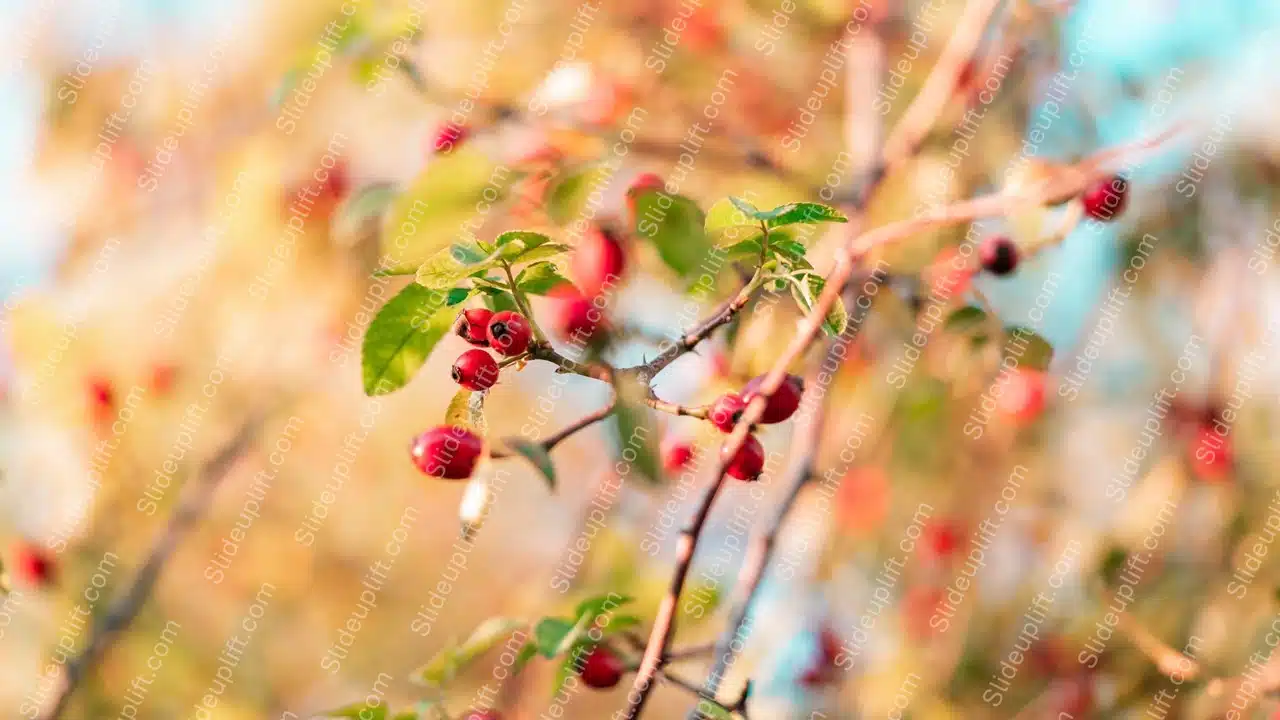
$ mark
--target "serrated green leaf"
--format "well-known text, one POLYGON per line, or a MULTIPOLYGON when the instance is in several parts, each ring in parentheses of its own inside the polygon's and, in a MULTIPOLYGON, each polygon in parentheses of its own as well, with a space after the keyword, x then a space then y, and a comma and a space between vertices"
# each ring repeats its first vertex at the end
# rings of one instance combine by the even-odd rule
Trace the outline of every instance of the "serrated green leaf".
POLYGON ((565 225, 581 215, 585 207, 593 185, 602 182, 612 174, 607 168, 593 166, 566 172, 547 192, 546 210, 552 221, 558 225, 565 225))
POLYGON ((511 671, 513 675, 519 674, 524 668, 538 653, 538 644, 533 641, 526 641, 516 655, 511 671))
POLYGON ((368 327, 362 345, 362 376, 365 393, 371 396, 392 392, 404 386, 420 368, 436 345, 450 329, 454 320, 454 311, 445 307, 447 293, 428 289, 412 282, 383 306, 368 327))
POLYGON ((756 240, 752 239, 739 242, 723 248, 724 257, 725 261, 734 261, 748 259, 758 261, 761 253, 761 248, 760 243, 756 240))
POLYGON ((463 389, 455 394, 445 412, 444 425, 454 425, 471 429, 478 434, 484 435, 486 425, 483 410, 484 393, 463 389))
POLYGON ((509 260, 513 264, 518 264, 544 260, 567 252, 572 249, 566 245, 555 243, 550 243, 524 251, 509 260))
POLYGON ((446 306, 455 306, 467 300, 474 293, 474 289, 470 288, 462 288, 460 287, 449 290, 446 296, 446 306))
POLYGON ((470 265, 477 265, 483 263, 490 258, 490 253, 485 252, 482 248, 471 242, 457 242, 452 245, 452 251, 454 255, 460 262, 470 265))
POLYGON ((530 249, 546 243, 551 242, 551 238, 546 235, 530 231, 509 231, 501 234, 495 239, 494 243, 496 247, 501 248, 512 243, 518 243, 522 249, 530 249))
POLYGON ((480 288, 484 296, 486 308, 487 307, 495 312, 507 311, 508 310, 515 311, 519 310, 514 301, 514 298, 511 293, 497 288, 483 286, 480 288))
POLYGON ((608 624, 602 630, 605 636, 641 625, 641 620, 638 616, 632 615, 615 615, 610 617, 608 624))
POLYGON ((537 645, 537 653, 548 659, 555 657, 563 640, 574 629, 576 622, 561 618, 547 617, 539 621, 534 629, 534 640, 537 645))
POLYGON ((580 602, 575 609, 574 613, 578 618, 589 617, 591 622, 607 611, 611 611, 634 600, 631 596, 621 595, 617 593, 608 593, 587 598, 580 602))
POLYGON ((492 262, 487 259, 470 263, 468 255, 461 251, 460 246, 439 251, 420 266, 416 274, 417 283, 429 289, 446 289, 468 276, 492 266, 492 262))
POLYGON ((716 247, 727 247, 734 244, 759 237, 763 232, 760 225, 727 198, 716 202, 707 211, 704 226, 706 232, 716 243, 716 247))
POLYGON ((348 244, 354 239, 359 238, 368 227, 375 226, 400 191, 393 184, 383 182, 370 184, 358 188, 347 196, 334 211, 330 234, 348 244))
POLYGON ((769 240, 769 246, 776 253, 790 259, 805 259, 807 251, 804 245, 797 241, 784 237, 778 237, 771 233, 769 240))
POLYGON ((1004 348, 1004 355, 1016 357, 1020 369, 1047 370, 1054 353, 1053 347, 1041 336, 1029 328, 1018 326, 1011 326, 1006 329, 1004 348))
POLYGON ((751 203, 744 199, 733 196, 729 196, 730 203, 745 215, 750 218, 755 219, 759 218, 760 211, 751 203))
POLYGON ((944 330, 965 333, 980 328, 986 323, 987 315, 983 309, 975 306, 967 306, 958 309, 951 313, 944 322, 944 330))
POLYGON ((827 222, 847 223, 847 219, 844 215, 835 209, 819 203, 803 202, 785 204, 766 212, 758 213, 757 218, 765 221, 770 228, 775 228, 798 224, 817 224, 827 222))
POLYGON ((552 290, 563 285, 571 284, 568 279, 561 275, 556 265, 550 262, 542 261, 531 265, 522 270, 516 277, 516 284, 524 293, 536 295, 546 295, 552 290))
POLYGON ((494 617, 486 620, 479 625, 466 640, 460 643, 450 643, 437 652, 428 663, 414 671, 409 678, 416 684, 439 688, 451 681, 465 666, 490 650, 501 641, 526 624, 523 620, 504 617, 494 617))
MULTIPOLYGON (((792 287, 792 293, 801 309, 808 313, 812 311, 825 287, 825 281, 823 277, 815 273, 808 272, 790 276, 792 287)), ((833 336, 838 336, 847 330, 848 320, 848 314, 842 298, 837 297, 828 312, 823 323, 823 330, 833 336)))
POLYGON ((643 401, 647 394, 647 387, 635 382, 621 382, 615 386, 617 398, 613 428, 617 451, 622 458, 648 482, 657 483, 662 479, 655 442, 657 428, 651 413, 643 401))
POLYGON ((683 278, 697 272, 712 247, 704 229, 704 215, 693 200, 679 195, 670 195, 655 190, 636 194, 632 198, 635 205, 635 234, 639 237, 652 241, 665 264, 683 278))
POLYGON ((532 442, 524 438, 515 437, 505 439, 504 443, 509 450, 518 454, 530 461, 533 466, 542 474, 552 492, 556 491, 556 476, 553 462, 541 443, 532 442))

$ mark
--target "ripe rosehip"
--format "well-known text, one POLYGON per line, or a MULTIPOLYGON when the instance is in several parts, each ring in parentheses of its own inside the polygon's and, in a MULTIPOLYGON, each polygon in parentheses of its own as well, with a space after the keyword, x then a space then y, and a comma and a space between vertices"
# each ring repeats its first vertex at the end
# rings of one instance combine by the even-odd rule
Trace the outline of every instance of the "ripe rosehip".
MULTIPOLYGON (((803 381, 800 377, 788 374, 774 394, 769 398, 759 422, 763 424, 772 424, 782 422, 790 418, 798 409, 803 391, 803 381)), ((758 392, 763 383, 765 376, 761 375, 749 381, 744 388, 742 393, 744 404, 749 403, 758 392)))
POLYGON ((613 232, 603 227, 593 226, 576 248, 571 261, 571 273, 582 294, 588 297, 599 295, 604 289, 611 286, 620 279, 625 268, 625 256, 622 246, 613 232))
POLYGON ((953 555, 960 546, 960 534, 955 526, 948 522, 930 522, 923 528, 922 539, 920 546, 921 552, 931 559, 940 560, 946 559, 953 555))
POLYGON ((1230 436, 1225 436, 1218 433, 1212 425, 1201 425, 1192 438, 1190 449, 1191 460, 1196 476, 1206 481, 1221 481, 1229 475, 1233 466, 1234 455, 1230 436))
POLYGON ((996 276, 1003 276, 1012 272, 1018 264, 1018 250, 1013 241, 1007 236, 999 235, 984 238, 978 249, 980 259, 983 269, 996 276))
POLYGON ((492 315, 487 328, 487 336, 490 346, 500 354, 509 357, 521 354, 527 350, 531 336, 528 321, 519 313, 512 311, 503 311, 492 315))
POLYGON ((452 379, 461 386, 469 390, 478 391, 486 390, 491 387, 498 381, 499 369, 497 362, 483 349, 476 348, 464 352, 454 363, 451 373, 452 379))
POLYGON ((566 339, 578 343, 585 343, 593 337, 600 327, 602 318, 601 311, 593 306, 592 300, 584 296, 574 288, 566 285, 554 289, 549 295, 555 302, 553 323, 559 334, 566 339))
POLYGON ((740 394, 734 393, 725 393, 719 397, 712 403, 707 419, 720 430, 727 433, 733 430, 741 416, 747 404, 740 394))
POLYGON ((622 661, 610 650, 603 646, 596 646, 587 654, 580 671, 580 677, 587 686, 596 689, 606 689, 614 687, 620 682, 624 669, 622 661))
MULTIPOLYGON (((763 471, 765 460, 763 447, 754 435, 747 435, 744 443, 726 467, 726 473, 735 478, 745 481, 754 481, 763 471)), ((721 454, 723 459, 727 446, 722 449, 721 454)))
POLYGON ((27 542, 19 542, 14 544, 11 553, 11 563, 15 577, 27 586, 36 587, 41 587, 45 586, 53 581, 55 568, 54 560, 43 550, 34 544, 27 542))
POLYGON ((1128 181, 1118 175, 1106 178, 1097 182, 1082 193, 1081 199, 1085 213, 1090 217, 1096 220, 1105 222, 1113 219, 1123 211, 1127 203, 1128 181))
POLYGON ((487 332, 494 312, 486 308, 474 308, 463 311, 459 317, 456 333, 470 344, 477 347, 489 347, 487 332))
POLYGON ((1020 424, 1029 423, 1039 417, 1045 406, 1045 384, 1044 373, 1032 370, 1019 369, 1010 373, 997 401, 997 407, 1008 419, 1020 424))
POLYGON ((448 153, 456 146, 461 145, 470 135, 469 128, 449 122, 439 128, 434 138, 434 150, 438 153, 448 153))
POLYGON ((415 438, 410 448, 413 461, 419 470, 425 474, 446 479, 464 479, 470 477, 484 446, 483 440, 466 428, 459 426, 438 426, 422 433, 415 438))
POLYGON ((684 441, 668 440, 664 445, 662 455, 664 470, 668 473, 674 473, 683 469, 690 463, 694 456, 694 449, 689 443, 684 441))

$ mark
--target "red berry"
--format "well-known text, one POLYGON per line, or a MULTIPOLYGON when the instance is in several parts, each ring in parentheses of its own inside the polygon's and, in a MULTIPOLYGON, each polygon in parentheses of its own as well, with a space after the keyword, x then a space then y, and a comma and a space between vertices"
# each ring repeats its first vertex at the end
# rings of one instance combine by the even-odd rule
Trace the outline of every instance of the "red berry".
POLYGON ((96 420, 101 421, 108 419, 114 410, 114 391, 112 383, 104 378, 94 378, 89 381, 89 400, 92 413, 96 420))
POLYGON ((813 687, 828 684, 837 679, 835 661, 841 650, 841 640, 830 628, 824 627, 818 634, 818 652, 800 679, 802 684, 808 687, 813 687))
POLYGON ((489 343, 487 335, 488 328, 494 313, 486 308, 474 308, 463 311, 459 317, 456 333, 470 344, 477 347, 488 347, 489 343))
POLYGON ((1008 419, 1020 424, 1029 423, 1037 418, 1043 412, 1045 405, 1045 384, 1044 373, 1038 371, 1019 369, 1009 375, 997 400, 997 407, 1008 419))
POLYGON ((725 393, 716 399, 711 406, 708 416, 708 420, 719 429, 726 433, 731 432, 740 418, 747 404, 738 393, 725 393))
POLYGON ((1119 176, 1112 176, 1098 181, 1083 192, 1081 198, 1085 213, 1090 217, 1099 221, 1110 221, 1124 210, 1127 201, 1128 183, 1125 179, 1119 176))
POLYGON ((953 555, 960 546, 960 534, 955 526, 948 522, 930 522, 924 527, 922 535, 921 551, 933 559, 946 559, 953 555))
POLYGON ((483 349, 476 348, 464 352, 454 363, 451 374, 453 380, 464 388, 475 391, 487 390, 497 382, 499 374, 499 368, 497 362, 483 349))
POLYGON ((574 288, 566 285, 553 289, 549 296, 555 300, 554 311, 554 323, 560 335, 569 341, 584 343, 592 338, 600 327, 602 318, 601 311, 595 307, 591 299, 584 296, 574 288))
MULTIPOLYGON (((726 473, 735 478, 746 481, 754 481, 763 471, 765 459, 763 447, 754 435, 747 435, 744 443, 726 467, 726 473)), ((723 459, 727 446, 724 446, 721 453, 723 459)))
POLYGON ((530 328, 528 322, 523 315, 513 311, 504 311, 493 314, 487 328, 487 336, 490 346, 500 354, 509 357, 521 354, 527 350, 530 340, 530 328))
POLYGON ((434 150, 439 153, 448 153, 456 146, 460 145, 470 136, 470 130, 466 126, 456 125, 451 122, 443 125, 438 129, 434 139, 434 150))
POLYGON ((44 551, 33 543, 25 542, 18 542, 13 546, 11 561, 15 576, 25 585, 33 587, 42 587, 53 581, 55 567, 53 559, 44 551))
POLYGON ((1018 262, 1018 253, 1016 245, 1009 237, 1000 235, 985 237, 978 248, 980 260, 984 269, 993 275, 1002 276, 1009 274, 1014 270, 1018 262))
POLYGON ((1191 460, 1196 476, 1206 481, 1219 481, 1225 479, 1230 473, 1233 466, 1234 455, 1230 436, 1219 434, 1213 425, 1200 425, 1193 437, 1190 449, 1191 460))
POLYGON ((606 689, 614 687, 620 682, 624 669, 622 661, 608 648, 601 646, 596 646, 587 654, 580 671, 580 677, 587 686, 596 689, 606 689))
POLYGON ((161 363, 152 368, 150 383, 152 390, 161 395, 167 394, 172 388, 176 380, 177 369, 174 365, 166 363, 161 363))
POLYGON ((674 473, 683 469, 690 463, 694 456, 694 449, 688 442, 680 441, 668 441, 663 448, 663 465, 666 473, 674 473))
POLYGON ((431 429, 417 436, 411 446, 411 455, 415 464, 421 472, 427 475, 447 479, 464 479, 470 477, 483 449, 483 440, 468 429, 458 426, 440 426, 431 429))
MULTIPOLYGON (((794 375, 786 375, 782 383, 777 390, 769 399, 759 421, 762 424, 772 424, 782 422, 790 418, 798 409, 803 391, 803 379, 794 375)), ((758 392, 763 383, 765 376, 761 375, 749 380, 742 392, 744 403, 749 403, 758 392)))
POLYGON ((622 246, 612 231, 595 225, 586 235, 575 251, 571 261, 571 272, 582 294, 588 297, 594 297, 618 281, 625 269, 625 258, 622 246))

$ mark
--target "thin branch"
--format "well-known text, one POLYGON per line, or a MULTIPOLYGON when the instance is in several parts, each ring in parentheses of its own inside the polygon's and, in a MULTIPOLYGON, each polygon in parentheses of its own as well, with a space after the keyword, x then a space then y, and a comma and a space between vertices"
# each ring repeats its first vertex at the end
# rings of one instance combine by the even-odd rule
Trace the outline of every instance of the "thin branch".
POLYGON ((126 591, 110 608, 101 622, 96 625, 88 642, 80 654, 66 664, 63 685, 52 708, 44 717, 48 720, 57 720, 66 709, 75 691, 121 632, 130 625, 146 602, 167 561, 183 538, 204 515, 218 486, 258 435, 264 419, 260 414, 245 422, 234 436, 211 458, 204 464, 195 478, 183 488, 183 494, 163 533, 153 544, 144 562, 126 591))
POLYGON ((735 297, 721 305, 712 315, 697 325, 682 337, 677 343, 646 363, 621 371, 625 373, 638 375, 646 384, 674 361, 691 350, 699 343, 708 337, 717 329, 730 322, 746 305, 754 293, 763 284, 763 274, 758 271, 735 297))

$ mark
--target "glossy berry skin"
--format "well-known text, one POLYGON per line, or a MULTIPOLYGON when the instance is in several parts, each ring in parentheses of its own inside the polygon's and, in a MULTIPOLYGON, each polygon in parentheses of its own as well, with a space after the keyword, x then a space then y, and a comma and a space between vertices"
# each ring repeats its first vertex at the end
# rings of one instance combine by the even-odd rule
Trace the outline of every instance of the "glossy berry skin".
POLYGON ((519 355, 526 351, 530 342, 531 334, 528 322, 523 315, 513 311, 504 311, 492 315, 487 330, 487 338, 490 346, 501 355, 509 357, 519 355))
MULTIPOLYGON (((754 435, 747 435, 744 443, 729 463, 726 469, 728 475, 737 479, 750 482, 756 480, 763 470, 765 460, 763 447, 754 435)), ((722 451, 722 457, 727 446, 722 451)))
POLYGON ((494 312, 486 308, 474 308, 463 311, 459 317, 456 333, 470 344, 477 347, 489 347, 488 328, 494 312))
POLYGON ((611 230, 594 225, 576 249, 571 260, 571 274, 582 294, 588 297, 597 296, 620 279, 625 269, 625 257, 623 249, 617 237, 611 230))
POLYGON ((13 546, 10 560, 14 576, 24 584, 30 587, 43 587, 53 582, 54 578, 55 565, 53 559, 44 551, 35 545, 27 542, 19 542, 13 546))
POLYGON ((1045 382, 1044 373, 1038 371, 1018 369, 1010 374, 1004 387, 996 402, 998 410, 1007 418, 1019 424, 1026 424, 1032 422, 1041 415, 1045 407, 1045 382))
MULTIPOLYGON (((794 375, 787 375, 777 390, 769 399, 759 421, 762 424, 772 424, 782 422, 790 418, 798 408, 803 394, 803 379, 794 375)), ((763 383, 765 376, 761 375, 749 381, 744 388, 742 395, 745 403, 750 403, 758 392, 763 383)))
POLYGON ((592 300, 571 287, 563 286, 553 290, 549 296, 555 300, 553 311, 553 323, 560 336, 571 342, 578 343, 585 343, 594 337, 600 326, 602 317, 600 311, 594 307, 592 300))
POLYGON ((456 146, 460 145, 470 136, 470 129, 464 126, 459 126, 452 123, 446 123, 438 129, 434 139, 434 150, 438 153, 448 153, 456 146))
POLYGON ((589 652, 584 661, 580 672, 580 676, 585 685, 594 689, 609 689, 618 685, 623 675, 624 666, 621 660, 608 648, 601 646, 597 646, 589 652))
POLYGON ((734 393, 726 393, 717 398, 712 404, 708 414, 708 420, 716 427, 726 433, 731 432, 740 418, 747 404, 740 394, 734 393))
POLYGON ((694 457, 694 449, 689 443, 681 441, 669 441, 663 444, 662 453, 662 459, 664 470, 668 473, 675 473, 687 467, 694 457))
POLYGON ((411 445, 411 456, 416 467, 426 475, 447 479, 464 479, 470 477, 483 450, 483 439, 461 426, 439 426, 426 431, 415 438, 411 445))
POLYGON ((1013 241, 1007 236, 998 235, 985 238, 980 245, 978 249, 979 256, 983 269, 996 276, 1003 276, 1012 273, 1018 263, 1018 253, 1017 248, 1013 241))
POLYGON ((464 352, 454 363, 451 374, 453 380, 462 387, 474 391, 485 391, 497 383, 499 373, 498 363, 483 349, 476 348, 464 352))
POLYGON ((1123 212, 1127 202, 1128 182, 1119 176, 1112 176, 1096 182, 1082 193, 1081 199, 1085 214, 1093 219, 1104 222, 1110 221, 1123 212))

